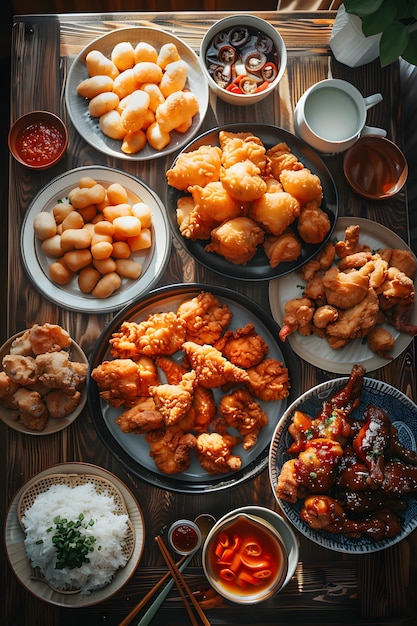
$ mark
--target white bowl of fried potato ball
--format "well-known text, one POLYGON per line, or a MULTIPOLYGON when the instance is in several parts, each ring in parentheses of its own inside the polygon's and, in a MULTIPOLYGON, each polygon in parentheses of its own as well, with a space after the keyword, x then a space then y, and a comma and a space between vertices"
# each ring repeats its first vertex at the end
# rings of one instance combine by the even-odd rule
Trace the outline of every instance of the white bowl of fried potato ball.
POLYGON ((10 337, 0 349, 0 417, 6 425, 20 432, 33 435, 43 435, 57 432, 69 426, 80 414, 86 404, 86 390, 85 385, 88 361, 81 347, 72 339, 67 331, 57 324, 45 323, 35 325, 10 337))
POLYGON ((209 93, 207 80, 198 57, 190 47, 174 35, 160 29, 143 27, 118 28, 99 37, 86 46, 77 56, 69 72, 65 94, 67 110, 74 126, 88 143, 105 154, 128 160, 145 160, 164 156, 181 148, 196 134, 202 123, 208 107, 209 93))
POLYGON ((69 171, 55 178, 41 190, 31 203, 25 216, 21 233, 22 258, 26 272, 36 288, 49 299, 66 308, 86 312, 102 313, 118 309, 155 284, 164 270, 170 254, 171 236, 162 201, 149 187, 134 177, 119 170, 100 166, 86 166, 69 171))
POLYGON ((220 99, 234 105, 252 105, 262 100, 272 93, 279 83, 286 69, 287 55, 285 44, 280 34, 268 21, 256 16, 239 14, 220 19, 205 34, 200 47, 200 55, 210 88, 220 99))

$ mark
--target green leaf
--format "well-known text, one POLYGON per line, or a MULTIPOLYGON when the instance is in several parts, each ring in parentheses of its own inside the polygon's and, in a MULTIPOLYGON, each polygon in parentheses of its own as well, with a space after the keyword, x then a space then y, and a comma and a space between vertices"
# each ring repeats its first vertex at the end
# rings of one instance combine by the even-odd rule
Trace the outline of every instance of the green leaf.
POLYGON ((403 59, 412 64, 417 66, 417 31, 410 32, 408 44, 405 49, 401 55, 403 59))
POLYGON ((365 36, 371 36, 385 31, 394 21, 397 15, 397 11, 395 3, 385 3, 374 13, 362 18, 362 29, 365 36))
POLYGON ((396 22, 389 26, 382 34, 380 42, 380 54, 381 66, 384 67, 396 61, 403 53, 406 49, 409 41, 409 32, 407 28, 398 22, 396 22))
POLYGON ((362 17, 373 14, 382 6, 384 0, 345 0, 344 3, 346 12, 362 17))

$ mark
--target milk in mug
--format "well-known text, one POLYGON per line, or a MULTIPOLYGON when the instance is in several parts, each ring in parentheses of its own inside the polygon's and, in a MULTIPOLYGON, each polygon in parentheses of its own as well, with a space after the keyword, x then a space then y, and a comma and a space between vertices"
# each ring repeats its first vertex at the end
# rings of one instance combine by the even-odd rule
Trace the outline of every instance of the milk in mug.
POLYGON ((360 113, 356 104, 352 97, 346 92, 340 89, 328 86, 312 91, 306 101, 304 112, 306 121, 311 130, 318 136, 330 141, 343 141, 357 134, 360 129, 360 113))

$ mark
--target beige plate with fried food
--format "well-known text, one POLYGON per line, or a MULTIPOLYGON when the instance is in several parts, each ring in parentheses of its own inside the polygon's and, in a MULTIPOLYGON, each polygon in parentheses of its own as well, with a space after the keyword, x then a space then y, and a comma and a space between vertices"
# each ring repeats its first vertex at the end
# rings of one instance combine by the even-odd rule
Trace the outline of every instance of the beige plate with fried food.
POLYGON ((12 501, 7 516, 5 526, 5 538, 6 554, 12 569, 21 584, 39 599, 54 605, 71 608, 82 608, 103 602, 112 596, 123 587, 135 571, 142 555, 145 540, 143 515, 139 505, 130 490, 114 475, 103 468, 85 463, 67 463, 53 466, 33 477, 17 492, 12 501), (87 475, 97 485, 104 487, 110 483, 112 488, 109 493, 119 494, 124 502, 134 534, 134 543, 131 556, 125 567, 118 570, 110 584, 88 595, 77 593, 61 593, 51 588, 45 582, 33 577, 33 571, 25 549, 24 542, 25 534, 20 525, 19 520, 20 514, 19 505, 26 494, 30 499, 31 491, 41 490, 48 487, 56 474, 58 482, 82 482, 87 475))
MULTIPOLYGON (((320 338, 314 335, 303 336, 296 332, 286 338, 295 353, 312 365, 331 372, 342 374, 349 374, 355 363, 362 364, 368 372, 373 371, 388 364, 388 360, 372 352, 362 338, 357 338, 341 349, 337 350, 331 348, 326 339, 320 338)), ((384 248, 410 249, 401 238, 389 229, 378 223, 362 218, 343 217, 338 220, 331 240, 343 240, 346 227, 354 223, 360 225, 360 242, 369 245, 372 251, 384 248)), ((277 323, 282 327, 285 303, 290 299, 301 297, 303 293, 302 288, 306 283, 297 272, 292 273, 269 282, 269 297, 272 314, 277 323)), ((393 358, 397 357, 405 350, 412 340, 412 336, 407 333, 398 331, 387 324, 382 325, 392 334, 395 340, 394 348, 390 353, 393 358)), ((417 308, 414 304, 411 322, 417 325, 417 308)))
MULTIPOLYGON (((48 435, 62 430, 68 427, 81 413, 86 403, 87 397, 86 385, 84 385, 81 394, 80 401, 75 410, 65 417, 59 418, 48 418, 45 428, 41 431, 33 430, 25 427, 20 420, 16 420, 13 414, 12 410, 5 408, 0 402, 0 418, 6 425, 15 430, 30 435, 48 435)), ((69 352, 72 361, 88 364, 86 355, 77 343, 71 340, 71 346, 69 352)), ((21 331, 7 340, 0 349, 0 370, 2 369, 1 364, 4 356, 9 353, 11 345, 15 339, 22 336, 25 331, 21 331)))

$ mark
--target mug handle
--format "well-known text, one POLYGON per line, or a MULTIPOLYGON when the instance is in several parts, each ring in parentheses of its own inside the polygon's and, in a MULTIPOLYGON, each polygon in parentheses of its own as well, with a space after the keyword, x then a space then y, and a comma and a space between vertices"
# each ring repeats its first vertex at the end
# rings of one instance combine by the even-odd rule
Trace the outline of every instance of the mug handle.
POLYGON ((364 126, 361 132, 361 136, 364 135, 375 135, 379 136, 386 137, 387 133, 387 131, 386 130, 381 128, 375 127, 364 126))
POLYGON ((383 100, 383 97, 381 93, 377 93, 364 98, 363 98, 365 105, 366 110, 374 106, 383 100))

